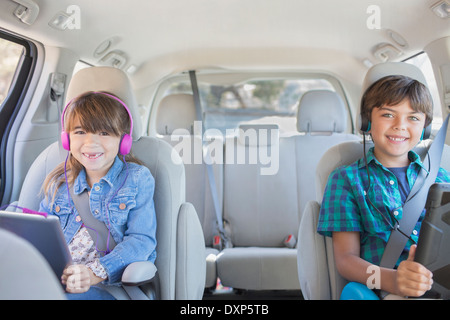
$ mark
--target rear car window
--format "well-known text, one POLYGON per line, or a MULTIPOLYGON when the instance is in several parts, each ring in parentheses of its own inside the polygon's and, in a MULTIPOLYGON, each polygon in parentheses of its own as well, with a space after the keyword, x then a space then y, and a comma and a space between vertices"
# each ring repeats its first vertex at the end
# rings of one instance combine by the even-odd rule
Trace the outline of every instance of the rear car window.
MULTIPOLYGON (((204 116, 204 123, 205 129, 218 129, 225 134, 227 129, 234 129, 245 123, 277 123, 283 132, 296 132, 296 117, 299 100, 304 93, 311 90, 326 90, 335 91, 333 84, 327 79, 317 77, 297 78, 263 77, 249 77, 242 81, 239 76, 236 77, 237 81, 230 81, 230 77, 224 77, 222 82, 216 77, 206 77, 198 76, 198 84, 204 116)), ((192 93, 189 78, 168 79, 166 83, 160 86, 162 90, 161 99, 165 96, 177 93, 192 93)))

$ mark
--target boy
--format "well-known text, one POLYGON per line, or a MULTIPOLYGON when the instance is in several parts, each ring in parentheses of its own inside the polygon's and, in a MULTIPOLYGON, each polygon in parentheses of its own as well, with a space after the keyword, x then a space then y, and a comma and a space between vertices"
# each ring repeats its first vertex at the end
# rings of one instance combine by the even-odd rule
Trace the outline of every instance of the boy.
MULTIPOLYGON (((423 130, 432 122, 432 99, 426 86, 414 79, 404 76, 387 76, 373 83, 366 91, 361 102, 361 116, 371 121, 367 131, 372 137, 374 147, 369 150, 366 156, 367 168, 363 158, 350 165, 338 168, 330 175, 322 203, 317 232, 327 236, 332 236, 336 266, 339 273, 348 280, 365 284, 370 275, 367 271, 370 266, 379 264, 394 224, 394 218, 401 220, 402 207, 414 182, 423 166, 418 155, 412 150, 422 138, 423 130)), ((432 287, 432 273, 422 265, 414 261, 415 247, 424 213, 420 217, 412 235, 406 235, 409 239, 395 269, 380 268, 380 289, 401 296, 419 297, 432 287)), ((440 169, 435 182, 450 182, 446 170, 440 169)))

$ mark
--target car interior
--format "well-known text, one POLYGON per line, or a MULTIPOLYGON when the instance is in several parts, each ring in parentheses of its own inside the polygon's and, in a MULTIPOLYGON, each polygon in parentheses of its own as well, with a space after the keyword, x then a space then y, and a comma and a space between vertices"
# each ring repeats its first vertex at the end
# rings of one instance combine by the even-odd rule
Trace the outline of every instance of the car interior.
MULTIPOLYGON (((20 211, 17 207, 38 210, 43 196, 41 189, 46 175, 67 157, 60 140, 62 110, 71 99, 86 91, 107 91, 126 102, 134 121, 132 152, 151 172, 155 179, 154 197, 157 221, 157 258, 155 262, 132 263, 125 269, 121 285, 110 292, 118 299, 183 300, 259 299, 312 300, 337 300, 346 282, 335 269, 331 239, 320 236, 316 231, 318 215, 326 182, 332 169, 362 158, 363 146, 359 115, 360 102, 368 72, 377 66, 385 76, 397 72, 397 66, 424 79, 433 97, 433 119, 430 136, 415 148, 423 158, 450 110, 450 2, 446 0, 373 1, 329 0, 166 1, 2 0, 0 7, 0 210, 20 211)), ((65 299, 63 290, 46 262, 35 248, 0 224, 0 299, 65 299), (37 265, 33 272, 24 268, 24 264, 37 265)), ((445 144, 440 166, 450 171, 450 152, 445 144)))

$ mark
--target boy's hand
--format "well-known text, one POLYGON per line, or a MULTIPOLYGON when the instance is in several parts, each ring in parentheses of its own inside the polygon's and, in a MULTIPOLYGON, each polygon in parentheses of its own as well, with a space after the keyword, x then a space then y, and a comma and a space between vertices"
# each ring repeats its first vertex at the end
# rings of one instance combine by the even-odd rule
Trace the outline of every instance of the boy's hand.
POLYGON ((401 262, 397 270, 396 277, 396 286, 397 290, 396 294, 401 296, 405 296, 418 297, 423 295, 426 291, 430 290, 433 283, 432 276, 433 276, 432 272, 419 263, 414 261, 414 258, 416 249, 416 245, 412 245, 410 249, 408 259, 401 262))

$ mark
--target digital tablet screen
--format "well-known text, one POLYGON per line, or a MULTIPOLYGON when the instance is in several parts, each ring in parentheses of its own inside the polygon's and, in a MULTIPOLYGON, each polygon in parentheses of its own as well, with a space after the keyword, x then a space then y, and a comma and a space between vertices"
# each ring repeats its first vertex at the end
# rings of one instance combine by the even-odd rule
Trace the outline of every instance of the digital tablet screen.
POLYGON ((71 261, 71 257, 67 246, 57 217, 49 216, 47 218, 37 215, 0 211, 0 227, 9 231, 23 238, 31 243, 44 257, 50 265, 59 279, 64 269, 71 261))

